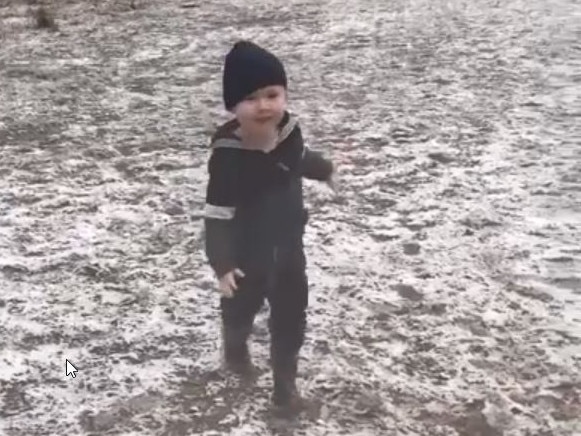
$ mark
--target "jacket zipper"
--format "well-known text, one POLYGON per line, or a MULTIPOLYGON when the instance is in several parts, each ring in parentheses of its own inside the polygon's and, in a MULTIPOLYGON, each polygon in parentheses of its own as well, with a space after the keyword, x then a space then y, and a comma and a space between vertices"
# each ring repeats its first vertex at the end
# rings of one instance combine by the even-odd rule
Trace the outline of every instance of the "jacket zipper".
POLYGON ((274 266, 272 270, 269 275, 268 284, 269 291, 272 291, 276 285, 276 273, 277 265, 278 251, 278 247, 275 246, 273 250, 273 256, 274 266))

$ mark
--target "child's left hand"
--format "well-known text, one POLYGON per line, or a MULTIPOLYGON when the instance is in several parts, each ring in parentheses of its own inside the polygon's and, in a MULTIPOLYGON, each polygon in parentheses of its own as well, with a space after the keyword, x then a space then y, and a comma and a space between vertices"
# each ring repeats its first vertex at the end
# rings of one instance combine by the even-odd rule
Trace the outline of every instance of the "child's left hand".
POLYGON ((337 167, 335 163, 333 163, 333 168, 331 174, 327 180, 326 183, 332 191, 336 194, 338 194, 338 188, 336 180, 337 176, 336 177, 337 171, 337 167))
POLYGON ((338 194, 338 192, 336 182, 334 176, 332 176, 334 175, 330 176, 326 183, 332 191, 336 194, 338 194))

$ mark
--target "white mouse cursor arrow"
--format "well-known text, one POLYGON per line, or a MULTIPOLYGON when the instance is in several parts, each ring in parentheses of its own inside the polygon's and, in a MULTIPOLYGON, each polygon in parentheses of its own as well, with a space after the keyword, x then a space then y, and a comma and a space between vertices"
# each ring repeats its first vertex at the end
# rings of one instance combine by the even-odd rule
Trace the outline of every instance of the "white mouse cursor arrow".
POLYGON ((66 376, 67 376, 71 375, 74 379, 76 377, 76 373, 78 370, 67 358, 66 361, 66 376))

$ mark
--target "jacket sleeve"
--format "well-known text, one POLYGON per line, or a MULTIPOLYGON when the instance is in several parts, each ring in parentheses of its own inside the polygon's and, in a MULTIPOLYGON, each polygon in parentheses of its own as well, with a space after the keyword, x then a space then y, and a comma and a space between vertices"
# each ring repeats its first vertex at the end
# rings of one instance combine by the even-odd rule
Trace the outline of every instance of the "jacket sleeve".
POLYGON ((329 180, 334 170, 333 164, 330 160, 325 158, 321 152, 312 150, 305 145, 304 147, 302 161, 302 173, 305 178, 321 181, 325 181, 329 180))
POLYGON ((233 219, 235 214, 236 196, 236 167, 235 150, 223 149, 215 149, 210 157, 208 165, 209 179, 207 187, 204 221, 205 227, 205 247, 206 255, 211 267, 219 278, 236 267, 233 236, 233 219))

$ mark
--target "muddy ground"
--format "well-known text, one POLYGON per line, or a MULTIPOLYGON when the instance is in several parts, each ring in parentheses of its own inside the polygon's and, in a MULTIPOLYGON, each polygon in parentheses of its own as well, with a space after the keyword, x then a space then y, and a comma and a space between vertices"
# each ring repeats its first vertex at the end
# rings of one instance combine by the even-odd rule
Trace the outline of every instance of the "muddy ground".
POLYGON ((176 0, 139 0, 135 2, 63 1, 51 6, 57 28, 36 30, 28 3, 0 0, 0 433, 9 436, 72 435, 346 435, 571 436, 581 434, 581 69, 580 4, 575 0, 368 0, 214 1, 184 4, 176 0), (340 194, 335 196, 324 186, 308 181, 305 190, 312 217, 306 235, 312 289, 308 336, 301 362, 300 385, 306 395, 324 404, 290 426, 273 421, 268 413, 269 391, 267 310, 257 320, 252 350, 263 373, 255 386, 245 387, 218 370, 220 361, 217 297, 200 242, 209 132, 223 118, 220 72, 224 54, 238 38, 250 38, 274 51, 286 62, 291 84, 291 109, 299 116, 310 146, 325 151, 340 164, 340 194), (77 378, 64 377, 65 358, 79 367, 77 378))

